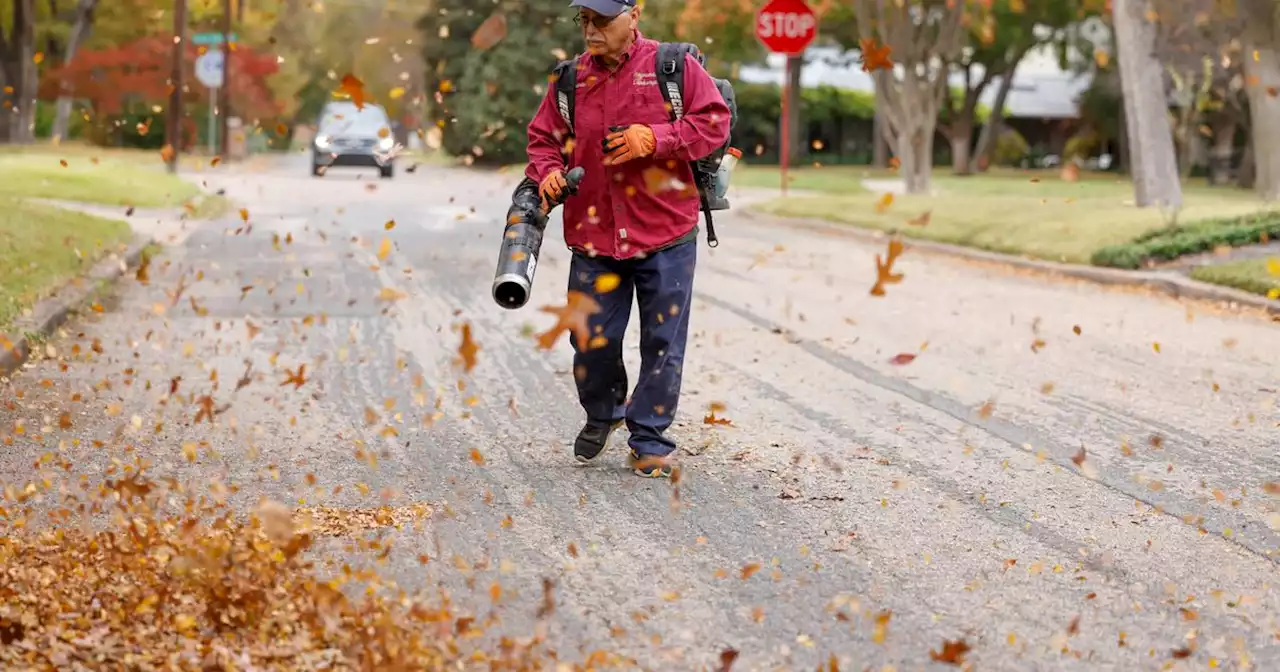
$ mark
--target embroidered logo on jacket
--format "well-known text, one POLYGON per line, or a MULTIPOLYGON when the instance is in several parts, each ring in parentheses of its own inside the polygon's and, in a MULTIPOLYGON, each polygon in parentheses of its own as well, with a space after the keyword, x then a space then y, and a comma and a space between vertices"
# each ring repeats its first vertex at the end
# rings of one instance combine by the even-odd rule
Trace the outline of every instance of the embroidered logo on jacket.
POLYGON ((635 72, 633 76, 633 86, 657 86, 657 75, 653 72, 635 72))

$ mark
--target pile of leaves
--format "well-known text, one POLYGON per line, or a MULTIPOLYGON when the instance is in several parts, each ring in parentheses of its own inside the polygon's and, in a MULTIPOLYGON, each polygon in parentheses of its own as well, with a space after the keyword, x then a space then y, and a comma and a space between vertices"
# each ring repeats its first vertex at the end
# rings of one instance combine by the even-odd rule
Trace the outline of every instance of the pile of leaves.
MULTIPOLYGON (((434 609, 387 590, 344 591, 344 579, 321 580, 304 552, 312 545, 313 529, 285 505, 267 501, 242 520, 211 497, 180 496, 176 486, 150 481, 141 469, 130 468, 126 475, 96 486, 94 496, 49 513, 63 525, 32 532, 18 515, 36 496, 34 487, 17 494, 9 488, 6 506, 17 504, 17 509, 0 508, 0 529, 9 528, 0 540, 0 666, 7 670, 121 667, 129 669, 334 669, 437 670, 455 666, 462 655, 454 637, 459 619, 447 607, 434 609)), ((532 658, 534 646, 504 640, 502 661, 519 670, 532 658)))

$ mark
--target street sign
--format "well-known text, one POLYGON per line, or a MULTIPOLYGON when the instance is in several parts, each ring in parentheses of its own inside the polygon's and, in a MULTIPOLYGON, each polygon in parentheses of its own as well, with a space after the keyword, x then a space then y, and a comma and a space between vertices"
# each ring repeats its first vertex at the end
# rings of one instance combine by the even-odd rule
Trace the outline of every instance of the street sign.
MULTIPOLYGON (((208 32, 204 33, 197 33, 192 36, 191 40, 194 45, 215 45, 223 43, 223 34, 219 32, 208 32)), ((228 35, 229 42, 233 44, 237 43, 237 36, 233 33, 228 35)))
POLYGON ((817 32, 817 17, 804 0, 771 0, 757 13, 756 36, 771 52, 789 55, 799 55, 813 42, 817 32))
POLYGON ((221 87, 224 82, 224 72, 225 54, 220 50, 210 50, 197 58, 194 66, 196 79, 206 87, 213 89, 221 87))

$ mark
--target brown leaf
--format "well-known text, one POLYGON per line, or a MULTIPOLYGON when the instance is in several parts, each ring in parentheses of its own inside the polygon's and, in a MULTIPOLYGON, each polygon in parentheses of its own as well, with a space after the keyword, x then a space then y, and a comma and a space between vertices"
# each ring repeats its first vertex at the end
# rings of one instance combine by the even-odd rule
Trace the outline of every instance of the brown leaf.
POLYGON ((978 413, 979 418, 983 419, 987 419, 991 417, 995 409, 995 403, 992 399, 986 402, 979 408, 978 413))
POLYGON ((888 626, 892 613, 890 610, 877 613, 874 619, 873 638, 873 642, 879 644, 883 644, 887 638, 888 630, 888 626))
POLYGON ((889 363, 895 365, 900 365, 898 366, 909 364, 915 360, 918 355, 910 353, 900 353, 889 360, 889 363))
POLYGON ((878 44, 875 39, 864 38, 859 41, 863 59, 862 72, 871 72, 884 69, 892 70, 894 65, 890 57, 892 48, 886 45, 878 44))
POLYGON ((580 349, 585 350, 590 349, 591 332, 588 320, 590 316, 600 312, 601 307, 591 296, 576 290, 568 290, 566 305, 562 307, 544 306, 539 310, 557 316, 557 322, 551 328, 537 336, 539 349, 551 350, 563 332, 572 331, 580 349))
POLYGON ((731 648, 727 648, 721 652, 719 657, 720 665, 717 672, 730 672, 732 666, 739 656, 739 651, 731 648))
POLYGON ((930 650, 930 658, 934 661, 948 664, 958 666, 962 665, 966 654, 971 650, 969 645, 963 640, 945 640, 943 644, 941 652, 930 650))
POLYGON ((482 23, 473 34, 471 38, 471 43, 474 48, 484 51, 491 48, 503 40, 507 34, 507 20, 504 14, 495 12, 482 23))
POLYGON ((741 568, 740 575, 741 580, 747 580, 758 571, 762 566, 758 563, 748 563, 741 568))
POLYGON ((458 347, 457 352, 460 360, 466 372, 470 372, 477 364, 477 354, 480 348, 472 339, 471 325, 468 323, 464 323, 461 328, 462 340, 458 347))
POLYGON ((908 225, 922 227, 927 226, 931 220, 931 209, 914 218, 907 221, 908 225))
POLYGON ((904 251, 904 246, 900 238, 895 236, 889 240, 886 255, 884 260, 878 253, 875 257, 877 277, 875 283, 870 291, 871 296, 885 296, 885 284, 897 284, 905 277, 901 274, 893 274, 892 269, 894 264, 904 251))
POLYGON ((476 464, 482 466, 485 464, 485 459, 478 449, 479 448, 473 448, 470 452, 470 459, 476 464))
POLYGON ((363 82, 352 74, 349 73, 344 75, 340 82, 339 91, 349 96, 358 110, 362 110, 367 99, 363 82))

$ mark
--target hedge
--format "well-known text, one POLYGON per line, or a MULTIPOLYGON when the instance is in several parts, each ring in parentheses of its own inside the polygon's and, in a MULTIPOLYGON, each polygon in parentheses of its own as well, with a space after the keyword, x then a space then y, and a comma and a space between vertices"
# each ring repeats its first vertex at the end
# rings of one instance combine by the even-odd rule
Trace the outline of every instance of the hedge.
POLYGON ((1092 265, 1126 269, 1138 269, 1152 261, 1170 261, 1187 255, 1209 252, 1221 246, 1237 247, 1280 238, 1280 210, 1244 216, 1203 220, 1180 226, 1153 230, 1142 235, 1130 242, 1101 248, 1091 256, 1092 265))

